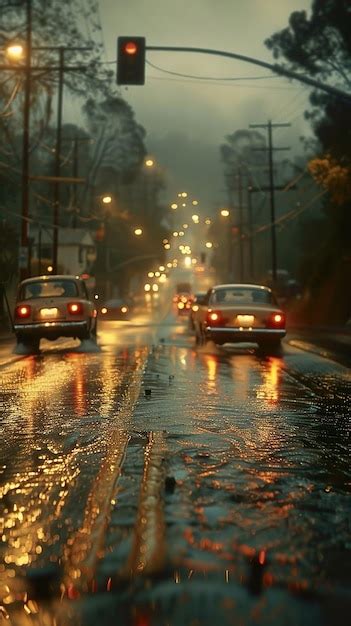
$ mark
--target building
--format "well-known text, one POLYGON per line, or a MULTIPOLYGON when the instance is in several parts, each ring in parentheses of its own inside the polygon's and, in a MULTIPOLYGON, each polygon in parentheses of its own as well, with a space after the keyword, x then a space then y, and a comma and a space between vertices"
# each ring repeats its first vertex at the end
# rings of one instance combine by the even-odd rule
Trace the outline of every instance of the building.
MULTIPOLYGON (((58 273, 78 275, 85 274, 91 274, 92 267, 96 257, 96 248, 95 243, 90 231, 78 228, 60 228, 58 235, 58 273)), ((52 239, 52 230, 48 228, 31 228, 29 233, 30 241, 30 266, 32 275, 46 273, 48 268, 52 263, 52 248, 53 244, 52 239)))

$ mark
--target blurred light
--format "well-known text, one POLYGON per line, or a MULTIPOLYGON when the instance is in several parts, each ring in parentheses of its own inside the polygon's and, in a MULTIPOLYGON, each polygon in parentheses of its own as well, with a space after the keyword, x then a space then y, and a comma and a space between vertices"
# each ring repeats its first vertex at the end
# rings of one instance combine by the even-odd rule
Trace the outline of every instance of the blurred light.
POLYGON ((177 237, 178 236, 178 232, 176 231, 174 231, 173 234, 174 237, 177 237))
POLYGON ((197 214, 193 214, 195 215, 192 215, 192 219, 194 223, 198 223, 199 221, 199 216, 197 214))
POLYGON ((160 272, 158 271, 155 272, 155 277, 159 277, 160 276, 160 272))
POLYGON ((161 283, 165 283, 167 279, 166 273, 165 275, 163 272, 159 278, 159 282, 161 283))
POLYGON ((168 268, 171 268, 172 267, 172 263, 170 262, 168 262, 167 265, 168 268))
POLYGON ((166 239, 163 239, 163 242, 164 244, 168 243, 168 239, 164 238, 166 239))
POLYGON ((190 267, 192 263, 191 257, 187 256, 184 260, 184 264, 186 267, 190 267))
POLYGON ((150 278, 154 277, 154 272, 150 271, 149 273, 148 271, 148 277, 150 278))
POLYGON ((97 294, 95 294, 94 297, 94 299, 98 300, 99 299, 99 295, 97 294))
POLYGON ((184 236, 184 231, 179 231, 179 235, 180 237, 184 236))
POLYGON ((124 305, 121 309, 122 314, 123 313, 127 313, 128 312, 128 308, 125 306, 124 305))
POLYGON ((209 241, 205 243, 205 246, 208 248, 212 248, 213 246, 212 242, 209 242, 209 241))
POLYGON ((222 209, 221 212, 220 211, 222 217, 229 217, 230 213, 228 209, 222 209))
POLYGON ((185 306, 184 302, 180 301, 177 305, 178 309, 182 310, 182 308, 183 310, 185 306))
POLYGON ((186 223, 181 226, 185 229, 189 228, 188 227, 188 223, 187 225, 186 223))
POLYGON ((147 167, 151 167, 155 164, 154 163, 153 159, 150 158, 145 160, 145 164, 147 167))
POLYGON ((24 49, 22 45, 20 44, 15 44, 8 46, 6 49, 6 57, 7 55, 10 59, 17 60, 23 58, 24 54, 24 49))
POLYGON ((53 270, 53 266, 49 265, 47 268, 47 272, 51 273, 53 270))
POLYGON ((183 198, 186 198, 188 194, 186 193, 188 192, 182 192, 181 195, 183 198))
POLYGON ((159 290, 159 288, 158 284, 154 283, 152 286, 152 290, 155 292, 158 292, 159 290))
POLYGON ((186 203, 182 203, 182 207, 186 207, 186 203))
POLYGON ((108 204, 112 203, 112 197, 110 195, 106 195, 102 197, 102 201, 104 204, 108 204))
POLYGON ((192 205, 197 206, 198 205, 198 201, 197 200, 193 200, 192 203, 192 205))
POLYGON ((144 290, 145 292, 149 292, 151 289, 151 285, 148 283, 147 282, 144 286, 144 290))
POLYGON ((178 207, 179 206, 175 203, 172 203, 171 206, 172 209, 177 209, 178 207))
POLYGON ((167 250, 169 250, 171 247, 172 246, 168 243, 164 245, 164 248, 167 250))
POLYGON ((195 304, 192 306, 192 310, 195 312, 197 312, 199 310, 199 306, 195 304))
POLYGON ((211 219, 210 218, 206 218, 205 223, 206 225, 210 225, 211 223, 211 219))
POLYGON ((192 258, 192 263, 193 265, 197 264, 197 259, 196 258, 192 258))
POLYGON ((134 230, 134 234, 137 236, 141 236, 143 234, 143 230, 139 227, 135 229, 134 230))
POLYGON ((104 307, 101 309, 101 313, 104 314, 108 313, 107 312, 107 308, 105 307, 104 307))
POLYGON ((165 266, 161 265, 159 267, 160 272, 163 272, 165 270, 165 266))

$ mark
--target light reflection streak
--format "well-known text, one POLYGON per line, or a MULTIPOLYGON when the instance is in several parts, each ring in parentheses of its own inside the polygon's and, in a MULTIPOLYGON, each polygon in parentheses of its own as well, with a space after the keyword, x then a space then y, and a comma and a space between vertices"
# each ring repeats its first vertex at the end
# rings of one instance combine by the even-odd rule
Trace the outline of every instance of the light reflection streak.
POLYGON ((268 407, 276 405, 279 399, 279 389, 281 366, 281 360, 277 358, 272 357, 269 362, 269 364, 263 375, 264 379, 263 383, 258 388, 256 394, 257 399, 265 400, 267 409, 268 407))
POLYGON ((205 355, 205 361, 207 368, 207 387, 210 392, 216 390, 217 386, 217 379, 218 361, 217 357, 213 355, 207 354, 209 355, 205 355))

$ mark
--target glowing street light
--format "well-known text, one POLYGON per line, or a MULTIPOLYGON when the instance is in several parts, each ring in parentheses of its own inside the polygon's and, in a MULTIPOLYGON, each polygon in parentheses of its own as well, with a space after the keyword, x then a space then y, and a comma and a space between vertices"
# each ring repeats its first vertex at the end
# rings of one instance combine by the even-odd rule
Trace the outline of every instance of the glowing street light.
POLYGON ((193 200, 192 203, 192 205, 197 206, 198 205, 198 201, 197 200, 193 200))
POLYGON ((134 229, 134 233, 136 236, 140 236, 144 233, 143 232, 142 228, 139 227, 134 229))
POLYGON ((220 212, 221 216, 224 217, 229 217, 230 213, 228 209, 222 209, 220 212))
POLYGON ((206 218, 205 220, 205 224, 208 225, 212 224, 211 223, 211 219, 210 218, 206 218))
POLYGON ((104 204, 111 204, 112 202, 112 197, 109 195, 104 195, 102 198, 103 205, 104 204))
POLYGON ((149 273, 148 271, 148 276, 149 278, 153 278, 154 276, 154 272, 150 271, 149 273))
POLYGON ((176 203, 172 203, 171 206, 172 209, 174 210, 178 208, 178 205, 176 203))
POLYGON ((148 167, 153 167, 155 162, 154 161, 153 159, 149 158, 145 160, 145 165, 148 167))
POLYGON ((192 215, 192 219, 194 223, 199 223, 199 216, 197 214, 193 214, 195 215, 192 215))
POLYGON ((23 58, 24 54, 24 49, 22 45, 20 44, 12 44, 14 45, 9 45, 6 49, 6 55, 9 59, 14 60, 20 60, 23 58))
POLYGON ((181 195, 181 197, 186 198, 188 194, 186 193, 188 192, 182 192, 181 195))
POLYGON ((205 243, 205 246, 210 249, 210 248, 214 247, 213 246, 212 242, 209 242, 209 241, 205 243))
POLYGON ((171 245, 168 243, 166 244, 164 244, 164 249, 168 250, 171 249, 171 245))
POLYGON ((151 289, 151 285, 148 283, 147 282, 144 286, 144 290, 145 292, 149 292, 151 289))

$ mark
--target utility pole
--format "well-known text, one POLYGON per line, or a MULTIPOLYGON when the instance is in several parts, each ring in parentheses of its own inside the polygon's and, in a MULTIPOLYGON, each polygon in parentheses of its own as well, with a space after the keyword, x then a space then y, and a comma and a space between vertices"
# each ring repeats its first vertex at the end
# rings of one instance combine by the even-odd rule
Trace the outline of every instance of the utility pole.
POLYGON ((272 138, 272 129, 280 127, 288 127, 292 126, 288 123, 272 124, 270 119, 267 124, 250 124, 249 128, 263 128, 268 130, 268 148, 256 148, 256 150, 268 150, 269 168, 269 187, 270 197, 271 219, 271 239, 272 261, 272 278, 274 283, 276 283, 277 277, 277 253, 276 240, 275 217, 274 174, 273 151, 289 150, 290 148, 286 147, 274 148, 272 138))
POLYGON ((22 209, 21 232, 21 245, 19 258, 20 280, 26 279, 29 269, 28 224, 29 202, 29 144, 30 110, 31 74, 32 35, 32 7, 31 0, 26 0, 26 48, 24 90, 23 130, 22 157, 22 209))
MULTIPOLYGON (((79 137, 73 137, 73 166, 72 175, 75 180, 79 178, 78 174, 79 170, 78 171, 79 153, 79 142, 91 142, 91 138, 79 137)), ((78 202, 77 185, 73 183, 73 201, 74 213, 72 223, 73 228, 77 228, 77 222, 78 202)))
POLYGON ((72 70, 85 70, 85 67, 65 67, 65 52, 70 51, 83 51, 90 50, 92 47, 81 47, 71 46, 67 47, 61 46, 57 47, 47 46, 38 46, 35 50, 59 51, 59 63, 58 68, 51 69, 58 69, 58 94, 57 117, 56 142, 54 170, 54 176, 56 179, 54 185, 54 200, 53 223, 53 274, 57 273, 59 225, 59 203, 60 197, 59 192, 61 164, 62 123, 63 101, 64 72, 72 70))

